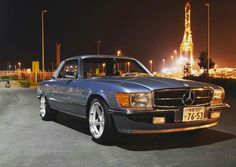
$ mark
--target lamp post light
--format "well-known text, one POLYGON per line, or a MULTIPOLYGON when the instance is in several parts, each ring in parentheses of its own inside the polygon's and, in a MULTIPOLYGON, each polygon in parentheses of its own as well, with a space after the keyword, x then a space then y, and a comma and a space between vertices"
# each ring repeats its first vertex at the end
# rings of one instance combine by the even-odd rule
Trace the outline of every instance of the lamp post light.
POLYGON ((19 70, 21 70, 21 64, 22 63, 18 62, 19 70))
POLYGON ((100 39, 97 43, 97 55, 101 54, 100 53, 100 48, 101 42, 100 39))
POLYGON ((106 64, 104 62, 102 65, 103 73, 105 73, 105 68, 106 64))
POLYGON ((165 59, 162 60, 163 64, 163 68, 165 68, 165 59))
POLYGON ((130 72, 130 62, 127 63, 128 67, 128 72, 130 72))
POLYGON ((210 53, 210 4, 204 4, 207 6, 208 16, 208 34, 207 32, 208 36, 208 57, 207 60, 208 58, 207 65, 207 74, 209 74, 209 67, 210 53))
POLYGON ((41 15, 42 29, 42 71, 44 72, 45 71, 44 64, 45 49, 45 45, 44 47, 45 43, 44 34, 44 14, 47 13, 47 10, 43 10, 41 11, 41 15))
POLYGON ((118 57, 121 56, 121 50, 117 50, 117 55, 118 57))
POLYGON ((174 52, 176 58, 177 56, 177 50, 172 51, 174 52))
POLYGON ((153 61, 151 60, 149 62, 150 66, 150 70, 152 73, 153 69, 153 61))

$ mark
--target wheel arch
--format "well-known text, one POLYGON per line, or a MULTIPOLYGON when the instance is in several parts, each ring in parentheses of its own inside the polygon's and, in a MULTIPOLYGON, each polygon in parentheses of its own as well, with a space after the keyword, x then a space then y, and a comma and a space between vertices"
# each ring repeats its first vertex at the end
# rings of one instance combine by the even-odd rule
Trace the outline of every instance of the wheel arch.
POLYGON ((102 95, 98 94, 94 94, 90 95, 87 101, 86 110, 86 116, 88 119, 88 114, 91 102, 95 99, 97 98, 98 99, 104 102, 108 107, 109 108, 108 102, 107 101, 102 95))

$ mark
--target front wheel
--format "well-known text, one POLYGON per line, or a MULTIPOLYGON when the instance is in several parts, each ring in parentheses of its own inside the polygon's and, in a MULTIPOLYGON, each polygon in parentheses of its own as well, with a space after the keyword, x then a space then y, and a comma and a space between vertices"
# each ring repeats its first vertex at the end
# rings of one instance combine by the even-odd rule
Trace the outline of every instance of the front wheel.
POLYGON ((114 131, 114 128, 111 117, 108 113, 108 107, 106 104, 106 103, 99 99, 95 99, 90 103, 89 114, 88 112, 89 120, 88 118, 90 132, 92 136, 94 141, 100 143, 108 143, 110 140, 111 142, 111 133, 115 132, 114 131))

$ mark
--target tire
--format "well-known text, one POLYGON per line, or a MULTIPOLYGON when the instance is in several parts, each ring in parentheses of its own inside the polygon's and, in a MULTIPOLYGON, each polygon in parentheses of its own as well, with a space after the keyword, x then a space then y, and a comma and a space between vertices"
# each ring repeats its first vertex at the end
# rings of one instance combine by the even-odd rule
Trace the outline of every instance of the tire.
POLYGON ((89 129, 92 136, 92 139, 96 142, 102 144, 107 144, 112 142, 115 131, 112 119, 111 120, 111 116, 108 112, 108 107, 106 103, 102 100, 98 98, 94 98, 90 104, 90 105, 88 113, 88 119, 89 129))
POLYGON ((43 120, 47 121, 55 119, 56 115, 56 111, 55 111, 51 109, 47 100, 46 96, 42 95, 40 99, 40 116, 42 119, 43 120))

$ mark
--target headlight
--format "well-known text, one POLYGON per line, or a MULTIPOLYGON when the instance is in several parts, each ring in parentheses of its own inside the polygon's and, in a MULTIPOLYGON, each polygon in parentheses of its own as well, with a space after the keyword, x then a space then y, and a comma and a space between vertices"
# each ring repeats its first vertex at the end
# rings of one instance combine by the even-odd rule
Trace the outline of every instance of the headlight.
POLYGON ((152 109, 153 104, 152 103, 152 94, 150 93, 116 93, 116 98, 121 107, 128 108, 144 109, 149 110, 147 109, 152 109))
POLYGON ((224 98, 225 94, 224 89, 215 89, 214 91, 213 98, 211 104, 214 105, 218 105, 223 103, 224 98))

